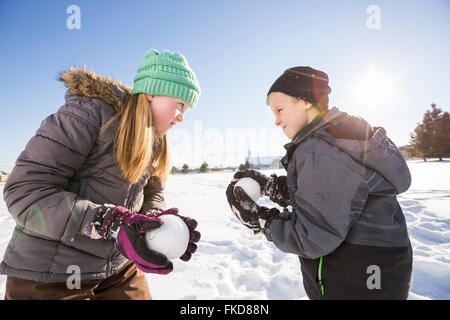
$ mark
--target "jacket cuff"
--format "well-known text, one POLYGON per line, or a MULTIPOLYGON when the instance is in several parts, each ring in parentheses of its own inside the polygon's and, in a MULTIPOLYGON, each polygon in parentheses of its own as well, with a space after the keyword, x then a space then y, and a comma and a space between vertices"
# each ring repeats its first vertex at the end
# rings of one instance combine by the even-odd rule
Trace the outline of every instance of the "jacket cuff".
POLYGON ((264 228, 262 229, 263 233, 268 241, 273 242, 270 228, 272 220, 268 220, 265 224, 264 228))
POLYGON ((270 219, 267 220, 262 231, 268 241, 273 242, 271 227, 272 221, 277 220, 287 221, 288 220, 291 218, 291 212, 287 209, 286 208, 281 212, 279 212, 276 218, 270 219))
POLYGON ((104 206, 104 207, 113 208, 114 205, 107 204, 101 205, 92 203, 88 203, 80 229, 79 234, 88 237, 92 239, 100 239, 101 237, 97 230, 98 230, 101 225, 102 221, 100 221, 99 216, 99 209, 104 206))

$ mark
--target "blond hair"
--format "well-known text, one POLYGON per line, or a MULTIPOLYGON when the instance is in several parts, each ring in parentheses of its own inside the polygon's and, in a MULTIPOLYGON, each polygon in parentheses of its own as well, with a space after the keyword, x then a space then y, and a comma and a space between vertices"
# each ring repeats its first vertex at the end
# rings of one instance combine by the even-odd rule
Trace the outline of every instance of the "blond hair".
POLYGON ((132 184, 136 183, 140 177, 148 173, 166 182, 169 172, 169 146, 167 134, 158 134, 152 125, 152 114, 149 102, 145 93, 138 93, 130 96, 124 107, 101 129, 103 130, 119 117, 120 119, 115 135, 114 149, 116 157, 116 161, 120 167, 124 178, 132 184))

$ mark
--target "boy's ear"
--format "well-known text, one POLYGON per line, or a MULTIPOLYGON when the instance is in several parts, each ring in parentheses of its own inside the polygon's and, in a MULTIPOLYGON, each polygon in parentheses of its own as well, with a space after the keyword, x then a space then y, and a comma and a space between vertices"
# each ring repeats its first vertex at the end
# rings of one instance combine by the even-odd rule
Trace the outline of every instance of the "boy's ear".
POLYGON ((310 102, 308 102, 302 99, 297 98, 293 98, 296 99, 297 104, 298 103, 301 104, 302 108, 306 111, 312 108, 310 107, 314 107, 313 106, 310 102))
POLYGON ((306 101, 302 100, 304 102, 305 106, 305 110, 308 110, 312 108, 313 106, 311 103, 306 101))

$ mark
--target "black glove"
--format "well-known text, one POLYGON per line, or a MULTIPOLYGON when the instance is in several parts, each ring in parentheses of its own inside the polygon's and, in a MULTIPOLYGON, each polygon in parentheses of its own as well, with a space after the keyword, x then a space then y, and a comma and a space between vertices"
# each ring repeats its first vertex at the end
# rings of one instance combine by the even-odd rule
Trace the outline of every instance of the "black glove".
POLYGON ((235 185, 239 179, 233 179, 227 188, 226 193, 227 199, 233 212, 243 225, 253 230, 255 234, 261 232, 265 227, 267 222, 279 216, 280 212, 277 208, 268 209, 267 207, 257 205, 244 191, 241 187, 235 187, 235 185))
POLYGON ((269 177, 257 171, 253 170, 238 171, 234 176, 235 179, 240 179, 246 177, 251 178, 255 180, 259 183, 261 187, 261 191, 262 195, 269 196, 270 200, 278 204, 283 207, 287 207, 290 203, 288 189, 286 179, 287 181, 287 176, 278 176, 275 174, 273 174, 269 177))

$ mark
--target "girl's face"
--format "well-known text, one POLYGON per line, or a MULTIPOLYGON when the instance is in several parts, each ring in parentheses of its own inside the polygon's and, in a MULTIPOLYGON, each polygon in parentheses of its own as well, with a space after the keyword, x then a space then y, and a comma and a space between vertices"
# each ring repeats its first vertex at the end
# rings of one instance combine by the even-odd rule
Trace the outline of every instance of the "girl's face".
POLYGON ((280 126, 287 137, 291 139, 295 136, 297 132, 301 130, 305 125, 311 121, 309 111, 310 109, 314 109, 311 104, 304 101, 296 99, 286 94, 279 92, 272 92, 269 96, 267 102, 275 116, 275 125, 280 126))
POLYGON ((185 112, 191 107, 188 103, 180 99, 172 97, 167 96, 155 95, 151 95, 147 94, 147 99, 149 100, 151 108, 153 125, 158 134, 165 134, 170 129, 177 124, 183 122, 185 112))

